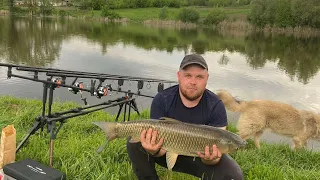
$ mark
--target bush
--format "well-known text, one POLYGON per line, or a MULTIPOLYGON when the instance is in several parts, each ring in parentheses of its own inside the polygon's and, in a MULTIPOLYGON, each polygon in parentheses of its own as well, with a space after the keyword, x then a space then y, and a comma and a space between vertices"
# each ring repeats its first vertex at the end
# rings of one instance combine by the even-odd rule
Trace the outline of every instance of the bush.
POLYGON ((102 10, 101 15, 103 17, 105 17, 111 20, 118 19, 122 18, 121 17, 118 13, 115 12, 110 10, 109 8, 105 6, 102 10))
POLYGON ((46 15, 52 15, 53 13, 54 8, 53 7, 52 5, 42 5, 41 4, 40 9, 41 14, 46 15))
POLYGON ((311 22, 309 21, 312 15, 312 7, 313 9, 311 2, 310 4, 310 0, 300 1, 302 0, 293 0, 292 3, 292 14, 295 21, 295 25, 298 26, 303 26, 310 25, 311 22))
POLYGON ((225 12, 221 9, 215 9, 211 11, 207 16, 204 21, 204 24, 209 25, 215 25, 221 22, 227 18, 225 17, 227 17, 225 12))
POLYGON ((313 7, 312 16, 313 17, 311 21, 311 26, 316 28, 320 28, 320 6, 315 6, 317 7, 313 7))
POLYGON ((162 19, 166 19, 168 15, 168 12, 167 7, 163 7, 160 11, 159 14, 159 18, 162 19))
POLYGON ((80 3, 80 5, 79 9, 82 10, 86 10, 91 9, 92 5, 93 4, 89 1, 84 1, 80 3))
POLYGON ((291 0, 278 0, 277 6, 275 14, 275 24, 279 27, 290 27, 294 26, 294 20, 292 15, 291 6, 291 0))
POLYGON ((93 8, 93 10, 101 10, 102 6, 103 8, 104 0, 92 0, 91 3, 91 8, 93 8))
POLYGON ((251 12, 249 16, 248 15, 248 20, 253 24, 257 26, 262 27, 266 26, 268 24, 273 25, 275 20, 276 2, 278 0, 254 0, 252 3, 251 8, 251 12))
POLYGON ((150 6, 149 2, 147 1, 149 0, 135 0, 136 6, 138 8, 145 8, 150 6))
POLYGON ((169 7, 178 8, 181 6, 180 0, 169 0, 168 3, 168 5, 169 7))
POLYGON ((164 0, 157 0, 153 1, 153 2, 152 6, 155 7, 162 7, 167 6, 167 2, 164 0))
POLYGON ((13 6, 11 10, 13 11, 11 12, 18 13, 26 13, 29 11, 27 9, 23 9, 23 8, 17 6, 13 6))
POLYGON ((294 27, 301 26, 320 27, 320 20, 319 16, 320 12, 320 0, 303 0, 305 1, 297 0, 253 0, 251 7, 251 12, 248 17, 248 20, 253 24, 260 27, 263 27, 267 25, 281 27, 294 27))
POLYGON ((181 9, 178 15, 178 19, 182 21, 183 22, 188 22, 197 23, 200 17, 199 13, 194 9, 190 8, 185 8, 181 9))
POLYGON ((64 17, 68 15, 68 12, 65 10, 60 10, 59 9, 58 14, 60 17, 64 17))

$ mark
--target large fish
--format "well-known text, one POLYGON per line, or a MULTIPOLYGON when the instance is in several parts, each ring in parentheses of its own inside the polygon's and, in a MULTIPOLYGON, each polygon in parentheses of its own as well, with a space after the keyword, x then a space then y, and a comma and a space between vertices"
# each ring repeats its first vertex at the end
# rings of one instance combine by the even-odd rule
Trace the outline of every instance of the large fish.
POLYGON ((247 142, 240 138, 238 135, 228 131, 210 126, 186 123, 170 118, 162 118, 162 120, 156 120, 152 119, 131 121, 118 123, 119 122, 93 122, 97 125, 106 133, 106 137, 108 141, 118 138, 131 136, 130 143, 140 142, 140 135, 142 131, 151 128, 158 131, 157 142, 163 137, 164 141, 162 148, 167 151, 166 156, 167 166, 170 171, 173 167, 177 159, 178 155, 183 155, 187 156, 198 157, 197 152, 204 153, 205 147, 206 145, 211 146, 215 143, 221 152, 222 153, 231 153, 241 148, 246 146, 247 142))

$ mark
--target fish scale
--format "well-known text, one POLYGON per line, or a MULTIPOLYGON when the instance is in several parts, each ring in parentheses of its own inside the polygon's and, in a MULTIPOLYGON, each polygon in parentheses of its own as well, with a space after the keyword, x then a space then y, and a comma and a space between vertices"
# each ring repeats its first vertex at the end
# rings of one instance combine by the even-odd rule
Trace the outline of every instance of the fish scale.
MULTIPOLYGON (((205 148, 207 145, 211 147, 214 143, 222 153, 231 153, 247 145, 247 142, 242 139, 236 134, 229 131, 205 125, 190 124, 169 118, 163 118, 160 120, 150 119, 125 122, 93 122, 97 125, 106 133, 107 140, 110 141, 117 138, 126 137, 131 137, 130 143, 139 142, 141 132, 150 128, 157 130, 158 134, 156 142, 158 142, 160 138, 164 138, 164 143, 161 147, 167 151, 166 154, 168 169, 172 169, 174 165, 178 155, 197 157, 197 152, 204 153, 205 148)), ((212 148, 209 149, 212 153, 212 148)))

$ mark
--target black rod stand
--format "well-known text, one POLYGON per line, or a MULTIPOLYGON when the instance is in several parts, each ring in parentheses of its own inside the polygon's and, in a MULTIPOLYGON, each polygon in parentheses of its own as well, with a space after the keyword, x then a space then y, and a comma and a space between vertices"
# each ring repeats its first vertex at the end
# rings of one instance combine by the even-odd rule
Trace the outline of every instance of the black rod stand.
MULTIPOLYGON (((52 113, 53 95, 54 89, 56 88, 56 84, 48 83, 44 80, 43 85, 42 112, 41 116, 36 117, 33 125, 23 139, 19 144, 16 150, 16 153, 24 146, 26 142, 30 137, 31 135, 35 134, 35 132, 41 128, 41 131, 43 131, 45 125, 47 124, 47 132, 50 133, 49 154, 49 163, 51 167, 53 166, 54 148, 54 141, 59 131, 62 127, 66 120, 70 118, 83 115, 111 107, 119 106, 118 117, 124 104, 129 105, 129 111, 131 107, 140 115, 139 111, 136 107, 135 98, 132 97, 132 94, 121 97, 114 100, 110 100, 97 104, 85 107, 80 107, 62 112, 52 113), (46 108, 47 98, 48 100, 48 111, 46 116, 46 108), (59 122, 59 126, 57 129, 57 122, 59 122), (49 98, 48 95, 48 88, 49 90, 49 98)), ((129 112, 129 118, 130 116, 130 110, 129 112)), ((126 111, 123 113, 126 114, 126 111)), ((125 117, 124 120, 125 122, 125 117)))

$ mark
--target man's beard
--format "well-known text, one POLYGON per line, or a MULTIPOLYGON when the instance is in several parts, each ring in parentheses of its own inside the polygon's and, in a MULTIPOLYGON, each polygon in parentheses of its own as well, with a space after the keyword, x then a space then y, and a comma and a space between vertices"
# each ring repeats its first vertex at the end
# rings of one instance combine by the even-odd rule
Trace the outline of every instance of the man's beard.
POLYGON ((195 95, 191 96, 188 95, 186 90, 180 89, 181 93, 187 100, 192 101, 196 100, 197 99, 202 95, 204 91, 197 92, 195 95))

